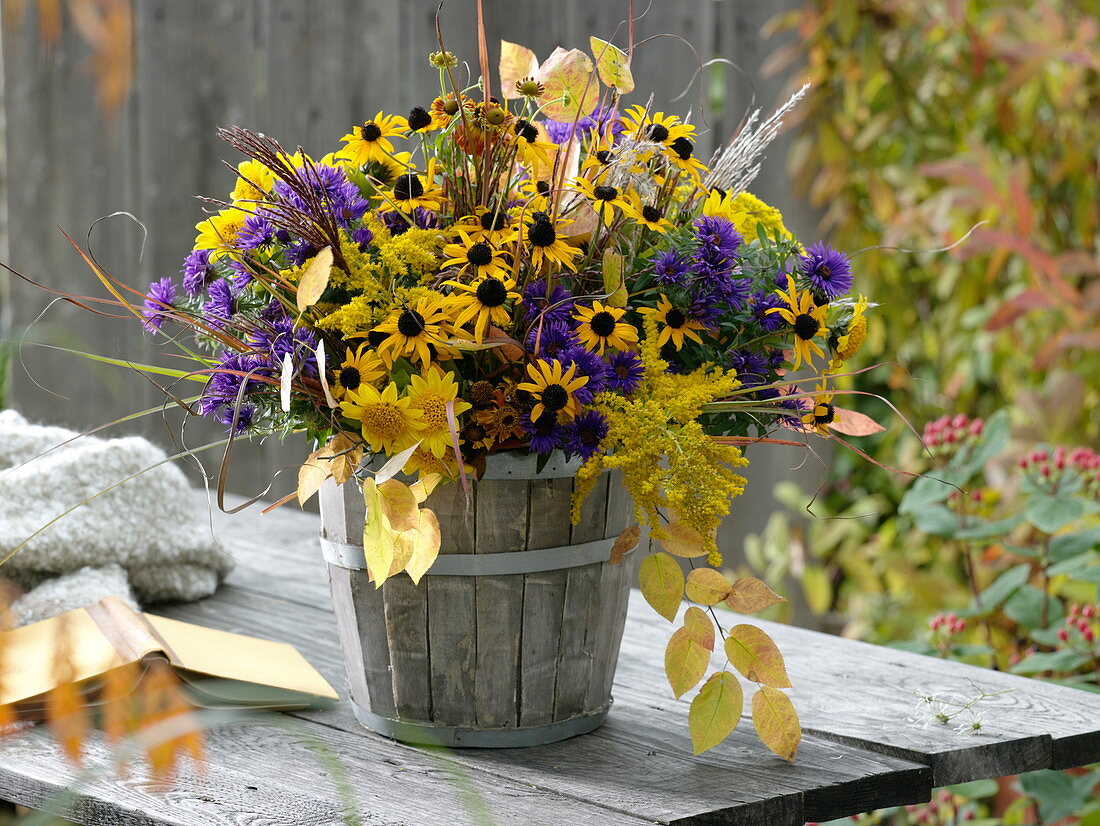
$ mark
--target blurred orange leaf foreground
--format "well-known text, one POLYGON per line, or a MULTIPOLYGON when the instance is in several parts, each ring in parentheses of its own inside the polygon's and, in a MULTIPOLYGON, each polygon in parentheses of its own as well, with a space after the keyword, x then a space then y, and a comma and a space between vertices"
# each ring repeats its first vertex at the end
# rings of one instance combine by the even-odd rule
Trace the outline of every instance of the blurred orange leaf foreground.
POLYGON ((116 745, 131 734, 146 755, 155 776, 171 776, 179 756, 185 753, 199 761, 202 756, 201 726, 193 713, 196 708, 247 707, 277 710, 303 707, 338 698, 334 690, 292 646, 136 612, 116 597, 107 597, 96 604, 0 634, 0 711, 0 724, 12 722, 12 709, 25 719, 45 718, 66 755, 79 763, 83 744, 91 729, 93 708, 106 737, 116 745))

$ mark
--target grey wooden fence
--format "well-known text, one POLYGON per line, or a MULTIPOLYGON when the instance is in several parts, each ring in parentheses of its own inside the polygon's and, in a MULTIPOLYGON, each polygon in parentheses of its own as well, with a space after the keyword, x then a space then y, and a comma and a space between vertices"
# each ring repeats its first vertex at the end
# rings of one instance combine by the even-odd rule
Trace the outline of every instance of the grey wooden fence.
MULTIPOLYGON (((70 29, 51 53, 40 43, 33 14, 3 34, 8 262, 52 289, 105 295, 59 230, 84 243, 92 226, 91 246, 106 268, 135 286, 177 271, 193 240, 202 207, 193 194, 224 195, 232 179, 219 160, 233 155, 214 135, 218 125, 241 124, 319 154, 330 150, 349 126, 381 109, 400 113, 431 101, 437 79, 425 56, 435 49, 435 0, 134 0, 134 91, 118 116, 107 122, 97 108, 86 47, 70 29), (148 234, 127 217, 96 220, 122 210, 140 219, 148 234)), ((775 105, 786 78, 761 79, 760 64, 777 43, 760 38, 761 25, 795 0, 653 0, 636 30, 637 41, 668 33, 638 46, 633 64, 639 90, 652 90, 659 109, 705 114, 712 127, 706 142, 725 138, 755 97, 763 106, 775 105), (691 80, 699 61, 678 37, 692 43, 703 61, 718 56, 735 61, 756 87, 732 69, 712 69, 697 79, 690 95, 673 102, 691 80)), ((10 402, 32 418, 87 429, 158 403, 158 391, 140 376, 31 344, 37 342, 145 361, 156 357, 157 341, 141 337, 134 323, 102 318, 65 304, 48 308, 44 293, 12 279, 7 294, 11 324, 6 337, 27 337, 15 364, 10 402)), ((527 44, 542 58, 558 45, 587 48, 589 34, 626 42, 627 0, 485 0, 492 67, 500 38, 527 44)), ((229 487, 246 493, 261 490, 275 470, 300 460, 303 444, 241 445, 237 449, 229 487)), ((755 191, 784 210, 795 229, 809 229, 806 215, 788 189, 781 145, 773 148, 755 191)), ((789 458, 773 455, 753 467, 753 499, 738 504, 740 530, 760 528, 773 479, 789 458)), ((449 49, 475 65, 474 0, 447 0, 443 11, 449 49)), ((173 442, 163 420, 157 415, 124 425, 170 446, 173 442)), ((217 427, 190 422, 186 436, 192 447, 221 436, 217 427)), ((293 488, 289 473, 276 485, 279 494, 293 488)))

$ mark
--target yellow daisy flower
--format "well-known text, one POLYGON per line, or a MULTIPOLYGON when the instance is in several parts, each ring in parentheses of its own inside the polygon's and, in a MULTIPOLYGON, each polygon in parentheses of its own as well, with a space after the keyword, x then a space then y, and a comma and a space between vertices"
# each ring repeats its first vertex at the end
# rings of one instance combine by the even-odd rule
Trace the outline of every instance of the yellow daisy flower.
POLYGON ((835 347, 836 357, 830 361, 829 372, 836 372, 850 359, 859 352, 865 342, 867 333, 867 319, 865 314, 868 304, 867 297, 860 295, 855 303, 852 316, 846 326, 846 332, 837 338, 835 347))
POLYGON ((630 205, 627 194, 615 187, 603 184, 597 184, 585 178, 581 177, 574 180, 574 189, 584 194, 604 224, 611 224, 618 212, 628 209, 630 205))
POLYGON ((443 199, 443 189, 435 185, 435 159, 431 158, 425 173, 421 175, 411 169, 407 172, 400 175, 394 180, 392 189, 388 194, 388 199, 401 210, 410 214, 417 206, 434 212, 440 211, 440 203, 443 199))
POLYGON ((588 382, 588 376, 576 376, 576 364, 571 364, 569 368, 563 372, 562 362, 556 360, 549 362, 540 360, 536 363, 528 364, 527 371, 531 380, 517 384, 517 389, 529 392, 534 398, 536 402, 531 411, 531 420, 536 421, 546 412, 559 413, 563 420, 571 420, 580 409, 574 394, 588 382))
POLYGON ((333 390, 333 395, 337 400, 345 398, 348 392, 356 390, 363 384, 373 384, 389 373, 381 359, 364 343, 355 350, 349 348, 346 353, 345 358, 336 374, 336 379, 332 386, 333 390))
POLYGON ((235 241, 246 220, 252 213, 236 207, 231 207, 222 210, 197 224, 195 228, 199 232, 194 245, 195 250, 206 249, 212 250, 211 259, 218 259, 230 252, 235 241))
POLYGON ((550 182, 543 180, 528 178, 522 181, 518 187, 524 201, 522 212, 526 218, 537 212, 550 212, 550 182))
POLYGON ((453 323, 456 328, 460 328, 472 321, 474 322, 474 340, 479 343, 483 341, 490 325, 500 326, 506 324, 510 318, 510 313, 505 304, 509 301, 516 301, 521 297, 514 291, 515 282, 510 278, 493 274, 483 276, 469 284, 453 281, 444 282, 458 291, 450 299, 451 310, 456 312, 453 323))
POLYGON ((694 180, 699 181, 700 173, 707 170, 706 166, 694 156, 695 143, 683 135, 674 139, 665 151, 665 157, 676 167, 688 175, 694 180))
POLYGON ((412 408, 421 411, 420 423, 421 429, 418 435, 421 440, 421 448, 430 452, 438 458, 442 457, 451 444, 450 428, 447 415, 447 403, 452 403, 456 422, 460 415, 471 409, 469 403, 458 398, 459 387, 452 373, 444 371, 433 364, 423 375, 412 375, 407 393, 412 408))
POLYGON ((510 439, 522 439, 525 435, 522 423, 522 411, 515 405, 503 398, 503 393, 498 391, 493 405, 487 409, 478 411, 475 415, 476 422, 485 428, 490 444, 504 442, 510 439))
POLYGON ((823 392, 827 389, 823 383, 816 388, 816 392, 813 398, 813 408, 802 416, 801 420, 806 429, 815 431, 819 434, 825 436, 829 435, 828 426, 839 420, 839 416, 832 402, 835 394, 823 392))
POLYGON ((768 314, 777 313, 793 328, 794 335, 793 344, 794 355, 792 369, 797 370, 804 361, 812 366, 812 355, 824 356, 824 352, 813 338, 820 336, 827 336, 824 307, 816 306, 812 294, 808 289, 798 293, 793 276, 788 276, 788 291, 777 290, 776 294, 785 300, 788 306, 771 308, 766 311, 768 314))
POLYGON ((423 414, 419 409, 412 408, 410 398, 399 397, 396 385, 391 382, 381 391, 369 384, 363 384, 355 390, 348 392, 345 400, 341 404, 341 411, 345 417, 360 422, 361 431, 372 452, 394 455, 416 443, 423 426, 420 421, 423 414))
POLYGON ((388 115, 378 112, 374 119, 366 121, 339 139, 347 145, 340 155, 356 166, 361 166, 372 160, 380 160, 393 153, 394 147, 389 138, 394 136, 403 137, 408 128, 408 124, 404 116, 388 115))
POLYGON ((621 118, 624 128, 624 133, 638 140, 645 140, 670 145, 679 137, 692 138, 695 132, 695 125, 681 123, 676 115, 666 115, 662 112, 647 112, 644 106, 636 105, 626 109, 621 118))
POLYGON ((455 230, 467 232, 471 238, 477 241, 483 241, 497 247, 507 242, 513 234, 512 225, 513 219, 506 207, 502 204, 498 206, 476 206, 474 215, 467 216, 459 223, 453 226, 455 230))
POLYGON ((444 246, 443 253, 446 259, 443 263, 444 268, 454 266, 463 271, 471 271, 477 276, 496 276, 501 277, 507 274, 509 270, 503 252, 496 249, 487 241, 474 239, 460 228, 458 232, 460 240, 444 246))
MULTIPOLYGON (((415 450, 403 468, 403 472, 408 475, 416 475, 420 478, 435 474, 452 481, 456 480, 459 476, 458 465, 452 448, 447 448, 443 456, 439 457, 421 447, 415 450)), ((465 467, 467 474, 472 474, 475 470, 467 463, 465 467)))
POLYGON ((558 234, 560 229, 573 222, 559 219, 556 223, 546 212, 537 211, 529 214, 530 219, 524 222, 522 228, 517 228, 513 239, 527 246, 532 267, 537 271, 545 264, 563 266, 575 272, 576 266, 574 259, 582 254, 580 250, 562 241, 558 234))
POLYGON ((691 339, 698 343, 703 344, 702 340, 696 331, 705 329, 704 325, 696 319, 690 318, 679 308, 674 306, 666 295, 662 294, 659 299, 657 308, 642 308, 637 312, 648 315, 652 314, 660 326, 657 343, 659 348, 671 341, 674 347, 678 351, 682 349, 685 339, 691 339))
POLYGON ((454 118, 460 116, 460 106, 466 106, 469 110, 473 105, 473 100, 465 96, 457 96, 452 92, 434 99, 430 110, 434 119, 444 128, 450 124, 454 118))
POLYGON ((628 195, 628 203, 624 210, 636 223, 658 233, 666 234, 673 229, 672 223, 664 217, 664 213, 657 207, 651 204, 644 204, 638 194, 632 190, 628 195))
POLYGON ((426 365, 435 358, 441 360, 453 357, 458 353, 446 343, 449 336, 449 317, 443 308, 444 297, 438 294, 422 296, 413 306, 405 305, 395 308, 386 320, 374 328, 373 332, 387 335, 377 346, 377 353, 387 365, 392 365, 396 358, 404 356, 415 362, 426 365))
POLYGON ((267 166, 259 161, 251 159, 240 163, 237 167, 238 177, 231 195, 232 201, 262 201, 270 191, 275 181, 275 176, 267 166))
POLYGON ((573 316, 577 323, 577 336, 585 348, 603 355, 608 346, 620 350, 635 350, 638 344, 638 334, 636 329, 622 319, 626 311, 622 308, 606 306, 599 301, 594 301, 591 307, 577 306, 573 316))

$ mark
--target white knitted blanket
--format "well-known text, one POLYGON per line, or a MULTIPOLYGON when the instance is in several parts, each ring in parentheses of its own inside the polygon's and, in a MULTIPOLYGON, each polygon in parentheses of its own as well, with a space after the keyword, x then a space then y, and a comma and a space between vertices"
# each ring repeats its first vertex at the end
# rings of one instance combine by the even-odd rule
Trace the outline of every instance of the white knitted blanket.
MULTIPOLYGON (((117 563, 126 573, 135 595, 142 603, 195 600, 211 595, 231 568, 231 560, 212 534, 205 506, 177 466, 166 462, 92 499, 117 482, 165 460, 165 452, 142 437, 103 439, 85 435, 39 457, 44 451, 75 436, 67 429, 30 424, 14 410, 0 411, 0 559, 7 557, 21 543, 27 543, 0 566, 0 575, 25 588, 34 588, 47 580, 86 568, 103 568, 117 563), (76 508, 33 537, 42 527, 77 504, 76 508)), ((78 585, 80 576, 68 579, 78 585)))

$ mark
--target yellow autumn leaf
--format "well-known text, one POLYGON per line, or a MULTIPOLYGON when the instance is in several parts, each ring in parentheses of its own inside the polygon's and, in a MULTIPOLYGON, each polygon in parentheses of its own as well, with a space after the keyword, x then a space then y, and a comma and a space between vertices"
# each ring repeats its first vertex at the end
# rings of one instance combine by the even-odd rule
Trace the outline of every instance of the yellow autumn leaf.
POLYGON ((303 312, 318 301, 326 288, 332 271, 333 261, 333 252, 331 247, 325 247, 317 253, 306 268, 297 286, 296 297, 298 311, 303 312))
POLYGON ((802 734, 799 719, 793 705, 787 695, 775 688, 768 686, 761 686, 754 696, 752 702, 752 720, 760 740, 777 755, 789 761, 794 760, 802 734))
POLYGON ((304 505, 319 489, 327 478, 332 475, 331 449, 327 446, 323 446, 309 454, 298 470, 297 498, 300 505, 304 505))
POLYGON ((740 613, 751 614, 777 603, 787 601, 773 591, 761 580, 751 577, 740 577, 730 587, 730 593, 725 599, 726 604, 733 610, 740 613))
POLYGON ((414 494, 408 486, 395 479, 390 479, 377 486, 383 511, 389 524, 396 533, 417 528, 418 523, 418 504, 414 494))
POLYGON ((805 599, 813 612, 818 615, 825 614, 833 603, 833 586, 829 574, 823 567, 808 567, 803 571, 801 582, 805 599))
POLYGON ((568 50, 558 47, 540 66, 537 77, 545 88, 545 96, 541 99, 543 115, 555 120, 571 123, 593 112, 598 104, 600 91, 591 58, 577 49, 568 50))
POLYGON ((419 478, 417 482, 413 483, 410 487, 418 504, 423 504, 443 479, 443 475, 436 473, 430 473, 419 478))
POLYGON ((725 651, 732 665, 749 680, 779 688, 791 687, 782 655, 772 639, 762 630, 752 625, 742 624, 733 627, 728 631, 725 643, 725 651))
POLYGON ((707 554, 706 542, 703 536, 685 523, 678 521, 673 521, 662 529, 667 536, 659 541, 665 550, 676 556, 687 558, 699 557, 707 554))
POLYGON ((602 268, 604 291, 608 297, 604 300, 605 305, 620 308, 626 308, 629 295, 625 284, 623 260, 623 255, 611 249, 604 251, 602 268))
POLYGON ((705 605, 713 605, 723 601, 730 593, 730 585, 726 578, 718 571, 712 568, 699 568, 689 572, 686 584, 686 596, 693 601, 705 605))
POLYGON ((692 740, 693 752, 697 755, 714 747, 726 739, 739 722, 743 708, 743 690, 738 679, 732 673, 724 671, 712 675, 704 684, 692 702, 689 711, 689 732, 692 740))
POLYGON ((667 645, 665 655, 665 666, 666 674, 675 696, 679 698, 701 680, 708 666, 714 643, 714 627, 699 608, 691 607, 685 617, 685 625, 674 632, 667 645), (693 610, 703 617, 692 615, 693 610))
POLYGON ((418 524, 416 529, 402 534, 402 540, 412 544, 410 557, 404 569, 416 585, 438 557, 441 544, 441 532, 437 516, 433 511, 427 508, 420 508, 418 516, 418 524))
POLYGON ((363 544, 365 559, 376 588, 380 588, 388 577, 394 555, 394 550, 397 534, 388 523, 382 501, 382 496, 373 478, 366 478, 363 483, 363 490, 366 513, 364 525, 363 544))
POLYGON ((675 620, 683 596, 685 582, 683 573, 675 559, 664 553, 656 553, 644 558, 639 568, 639 586, 643 596, 653 609, 671 622, 675 620))
POLYGON ((327 444, 332 456, 331 463, 332 467, 331 471, 336 484, 341 485, 349 480, 363 460, 364 454, 363 441, 353 439, 350 435, 344 432, 340 432, 327 444))
POLYGON ((516 90, 516 83, 524 78, 536 76, 539 68, 537 57, 531 49, 502 39, 500 43, 500 57, 498 69, 503 96, 507 99, 516 99, 522 97, 516 90))
POLYGON ((592 36, 590 40, 590 46, 600 78, 608 86, 614 87, 622 95, 628 94, 634 90, 635 84, 626 53, 615 46, 599 38, 592 36))

